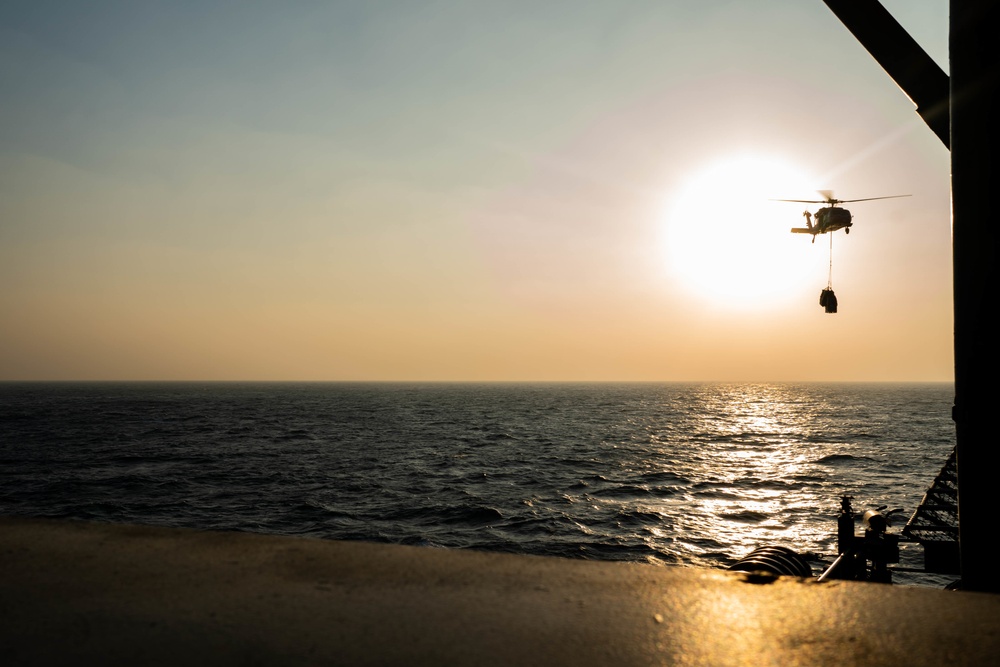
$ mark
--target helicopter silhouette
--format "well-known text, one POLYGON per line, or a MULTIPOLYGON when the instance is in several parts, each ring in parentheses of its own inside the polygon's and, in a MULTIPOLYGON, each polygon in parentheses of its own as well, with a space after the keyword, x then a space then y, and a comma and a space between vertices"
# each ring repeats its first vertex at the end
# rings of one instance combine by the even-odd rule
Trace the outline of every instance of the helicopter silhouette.
POLYGON ((807 210, 802 213, 806 220, 806 228, 792 228, 791 233, 811 234, 813 244, 817 235, 844 229, 846 234, 849 234, 852 223, 852 215, 848 209, 838 208, 838 204, 894 198, 907 197, 912 195, 900 195, 848 200, 840 200, 833 197, 832 191, 822 189, 819 193, 824 199, 816 200, 771 199, 772 201, 823 204, 828 204, 813 214, 807 210))

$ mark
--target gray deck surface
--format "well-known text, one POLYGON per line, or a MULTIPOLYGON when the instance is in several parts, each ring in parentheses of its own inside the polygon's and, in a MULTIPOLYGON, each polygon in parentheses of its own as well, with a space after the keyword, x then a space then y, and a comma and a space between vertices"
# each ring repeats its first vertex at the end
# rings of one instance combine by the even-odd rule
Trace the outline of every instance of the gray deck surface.
POLYGON ((784 578, 751 577, 719 571, 621 564, 257 535, 0 517, 0 661, 5 665, 67 664, 136 665, 182 664, 259 665, 311 664, 468 665, 993 665, 1000 665, 1000 596, 854 583, 819 584, 784 578))

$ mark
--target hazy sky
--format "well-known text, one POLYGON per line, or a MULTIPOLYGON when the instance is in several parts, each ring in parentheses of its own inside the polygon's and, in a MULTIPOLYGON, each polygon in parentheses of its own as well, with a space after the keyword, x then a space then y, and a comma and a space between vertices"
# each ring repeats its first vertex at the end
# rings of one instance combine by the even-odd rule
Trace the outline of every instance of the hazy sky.
MULTIPOLYGON (((0 379, 437 380, 951 380, 952 336, 948 152, 918 118, 910 102, 820 0, 498 0, 273 2, 4 0, 0 16, 0 379), (767 202, 767 198, 809 198, 826 188, 845 199, 912 193, 908 198, 853 204, 854 230, 834 236, 833 282, 841 312, 826 315, 817 300, 829 276, 829 236, 791 235, 806 205, 767 202)), ((885 5, 947 72, 947 0, 884 0, 885 5)))

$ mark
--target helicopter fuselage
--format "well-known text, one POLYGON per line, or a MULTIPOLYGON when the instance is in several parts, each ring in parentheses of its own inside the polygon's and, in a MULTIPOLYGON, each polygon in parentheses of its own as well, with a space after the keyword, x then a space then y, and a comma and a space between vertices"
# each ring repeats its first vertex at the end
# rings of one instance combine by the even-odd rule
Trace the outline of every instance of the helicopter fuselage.
POLYGON ((815 214, 815 225, 811 222, 807 213, 807 228, 791 228, 792 233, 802 233, 814 235, 845 229, 845 233, 849 233, 849 229, 852 225, 852 215, 849 210, 832 206, 819 209, 815 214))

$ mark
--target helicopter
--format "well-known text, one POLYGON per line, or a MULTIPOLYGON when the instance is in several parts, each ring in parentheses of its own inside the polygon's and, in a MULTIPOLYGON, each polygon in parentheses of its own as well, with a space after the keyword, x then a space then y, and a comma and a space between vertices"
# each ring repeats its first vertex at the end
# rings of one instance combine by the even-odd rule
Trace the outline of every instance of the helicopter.
POLYGON ((845 234, 849 234, 852 223, 852 214, 846 209, 838 208, 838 204, 884 199, 906 197, 911 195, 899 195, 849 200, 840 200, 833 197, 832 191, 822 190, 818 193, 825 198, 821 200, 807 200, 773 199, 771 201, 823 204, 828 204, 813 214, 807 210, 802 213, 806 220, 806 228, 792 228, 791 233, 811 234, 813 244, 817 235, 844 229, 845 234), (815 224, 812 222, 815 217, 815 224))

